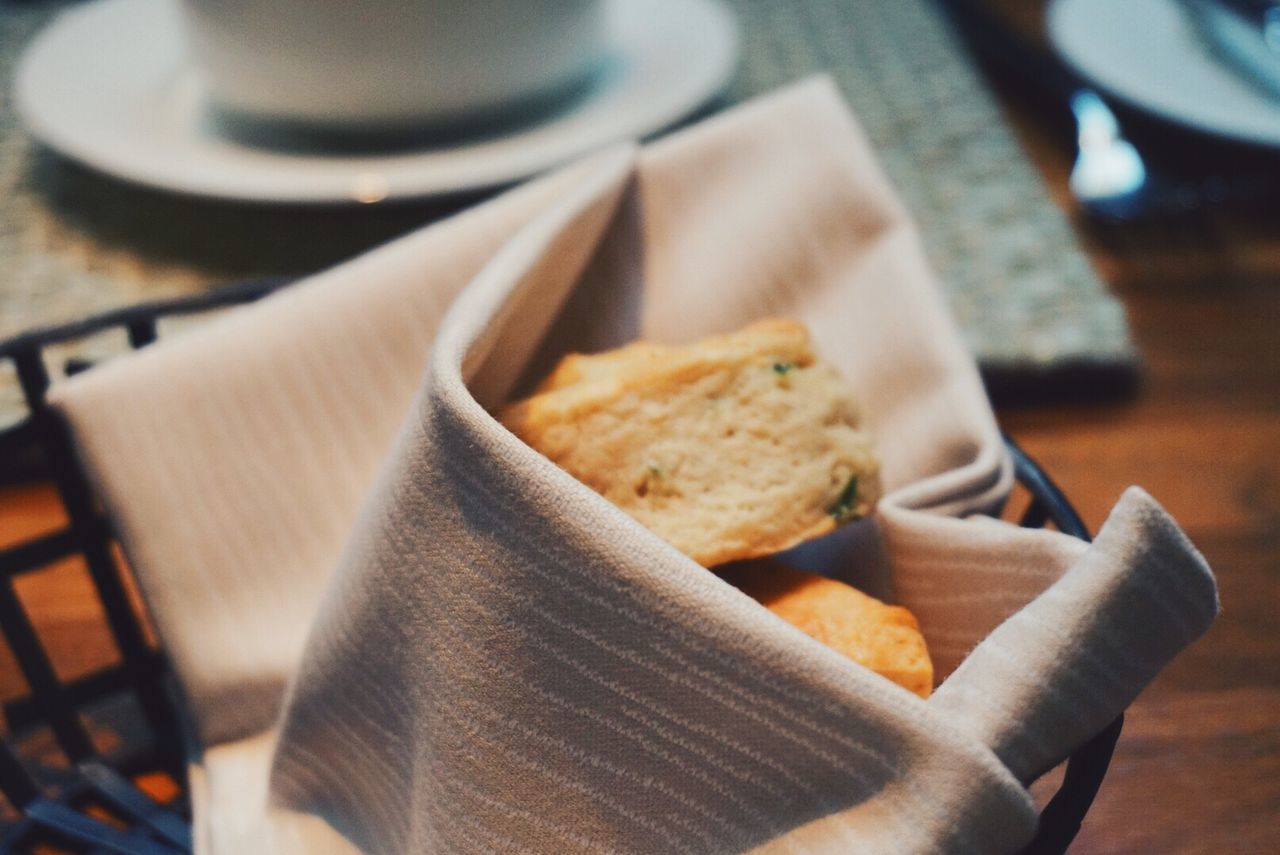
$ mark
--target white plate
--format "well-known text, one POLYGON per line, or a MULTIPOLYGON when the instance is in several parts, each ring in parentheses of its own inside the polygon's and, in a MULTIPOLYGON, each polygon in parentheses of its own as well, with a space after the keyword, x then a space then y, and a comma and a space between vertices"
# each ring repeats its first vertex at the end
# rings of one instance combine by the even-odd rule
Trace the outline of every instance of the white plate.
POLYGON ((1097 87, 1137 108, 1176 123, 1228 139, 1271 147, 1280 147, 1280 103, 1214 56, 1209 45, 1176 0, 1055 0, 1048 11, 1048 37, 1063 58, 1097 87))
POLYGON ((611 142, 651 133, 692 112, 725 86, 737 60, 737 32, 734 20, 719 0, 606 0, 610 62, 589 93, 565 110, 501 136, 422 150, 371 155, 297 154, 252 147, 218 135, 211 129, 197 76, 187 66, 177 4, 169 0, 101 0, 60 15, 30 46, 19 64, 15 90, 17 110, 33 135, 51 148, 110 175, 167 190, 238 200, 299 203, 363 202, 436 196, 492 187, 516 181, 611 142))

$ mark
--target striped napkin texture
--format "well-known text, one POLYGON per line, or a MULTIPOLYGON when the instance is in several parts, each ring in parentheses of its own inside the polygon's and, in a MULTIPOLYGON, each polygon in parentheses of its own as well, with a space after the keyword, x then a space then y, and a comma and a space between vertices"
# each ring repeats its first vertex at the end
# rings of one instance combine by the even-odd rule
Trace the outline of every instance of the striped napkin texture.
POLYGON ((203 328, 63 382, 52 391, 121 536, 189 702, 197 841, 199 852, 934 852, 1016 852, 1035 831, 1028 782, 1111 720, 1217 613, 1210 571, 1170 518, 1140 489, 1125 493, 1092 547, 1052 531, 1026 531, 976 515, 1000 507, 1012 473, 975 369, 940 301, 915 230, 830 81, 817 79, 754 101, 650 146, 614 148, 345 264, 203 328), (568 350, 600 350, 641 336, 682 342, 773 314, 800 318, 859 395, 880 448, 886 494, 874 519, 848 527, 795 556, 848 579, 884 578, 921 620, 943 682, 926 702, 813 641, 689 560, 508 433, 490 415, 568 350))

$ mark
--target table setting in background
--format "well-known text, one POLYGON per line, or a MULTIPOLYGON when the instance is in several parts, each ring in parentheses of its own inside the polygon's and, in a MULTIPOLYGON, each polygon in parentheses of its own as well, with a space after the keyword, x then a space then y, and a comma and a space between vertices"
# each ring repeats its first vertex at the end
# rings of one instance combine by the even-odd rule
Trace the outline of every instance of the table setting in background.
MULTIPOLYGON (((0 213, 0 436, 15 496, 56 495, 56 531, 3 544, 0 622, 27 689, 4 689, 8 743, 43 723, 71 769, 2 751, 0 784, 12 808, 6 838, 126 852, 743 851, 1064 852, 1078 834, 1121 736, 1125 712, 1219 618, 1218 580, 1158 492, 1089 493, 1084 515, 998 425, 991 402, 1082 401, 1109 408, 1140 394, 1146 351, 1092 260, 1148 229, 1167 237, 1205 211, 1266 208, 1278 145, 1280 12, 1250 0, 1050 1, 1040 37, 979 0, 787 3, 758 0, 540 0, 520 8, 432 2, 357 13, 339 0, 276 0, 247 16, 211 0, 96 0, 0 6, 0 175, 9 191, 0 213), (683 384, 743 382, 785 397, 829 370, 853 397, 821 420, 867 432, 874 462, 836 465, 814 502, 819 522, 767 549, 694 552, 537 437, 543 420, 567 419, 568 449, 604 441, 584 420, 617 395, 622 418, 660 432, 634 459, 607 450, 628 503, 713 502, 716 489, 750 493, 773 454, 798 473, 821 448, 747 429, 759 459, 719 446, 677 453, 747 392, 706 391, 689 423, 660 381, 666 363, 683 384), (785 566, 885 598, 929 645, 927 675, 911 687, 733 582, 735 561, 785 566), (65 677, 13 582, 73 558, 83 562, 120 657, 104 670, 65 677), (1007 117, 1007 98, 1024 99, 1072 167, 1056 197, 1007 117), (818 353, 769 351, 726 369, 730 340, 790 323, 818 353), (697 458, 725 465, 713 486, 682 491, 697 458), (152 733, 141 751, 126 737, 124 695, 152 733), (75 812, 102 803, 115 825, 75 812)), ((747 442, 732 423, 713 442, 747 442)))
MULTIPOLYGON (((999 108, 942 12, 926 0, 897 3, 733 3, 739 58, 731 68, 724 53, 696 64, 673 104, 639 124, 624 113, 619 134, 656 132, 723 88, 714 106, 735 103, 817 72, 830 72, 857 113, 919 225, 966 339, 985 368, 1034 374, 1071 367, 1128 376, 1136 358, 1121 310, 1079 250, 1067 224, 1001 119, 999 108)), ((212 202, 145 191, 83 170, 37 148, 19 121, 12 98, 4 100, 2 169, 10 191, 0 249, 11 271, 4 279, 4 336, 143 300, 195 293, 211 285, 266 275, 298 275, 337 261, 463 204, 453 199, 415 202, 413 196, 440 190, 456 152, 390 156, 408 184, 400 196, 358 211, 212 202)), ((48 2, 7 6, 2 56, 7 82, 12 86, 19 56, 43 24, 82 5, 48 2)), ((327 162, 300 192, 296 177, 278 192, 292 201, 341 202, 353 177, 370 170, 327 162)), ((111 8, 82 7, 80 14, 136 16, 148 3, 126 0, 111 8)), ((46 52, 53 86, 75 72, 53 44, 46 52)), ((247 158, 251 189, 254 159, 235 146, 217 153, 234 173, 247 158)), ((209 181, 193 166, 175 191, 209 191, 209 181)), ((104 64, 132 41, 91 39, 104 64)), ((118 341, 81 344, 82 356, 95 359, 121 346, 118 341)), ((481 153, 491 173, 476 181, 483 186, 516 177, 492 168, 493 155, 481 153)), ((0 390, 11 418, 19 399, 10 378, 0 390)), ((179 112, 189 106, 166 90, 162 105, 179 112)), ((265 185, 248 191, 257 202, 272 201, 265 185)), ((174 33, 146 42, 167 51, 174 33)), ((68 32, 63 50, 75 54, 77 32, 68 32)), ((603 82, 606 101, 622 85, 603 82)), ((525 137, 546 136, 536 122, 525 137)), ((106 74, 102 85, 130 83, 106 74)), ((720 34, 715 16, 703 27, 720 34)), ((582 136, 582 121, 564 134, 582 136)), ((701 57, 706 44, 685 51, 701 57)), ((499 143, 498 158, 512 149, 499 143)), ((624 13, 638 4, 618 3, 624 13)), ((159 173, 149 183, 167 183, 159 173)))

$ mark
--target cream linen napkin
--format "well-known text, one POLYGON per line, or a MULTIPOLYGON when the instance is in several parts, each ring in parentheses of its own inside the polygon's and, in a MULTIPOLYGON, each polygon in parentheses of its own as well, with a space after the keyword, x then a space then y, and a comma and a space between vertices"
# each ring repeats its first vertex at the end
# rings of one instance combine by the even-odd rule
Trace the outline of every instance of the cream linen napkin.
POLYGON ((53 392, 126 546, 190 704, 197 844, 200 853, 570 851, 1011 852, 1030 839, 1036 812, 1023 785, 1112 719, 1174 654, 1205 630, 1218 607, 1211 574, 1173 522, 1141 490, 1126 492, 1094 545, 967 516, 1000 505, 1011 471, 978 378, 938 298, 914 229, 831 84, 817 79, 749 104, 651 146, 608 151, 375 251, 206 327, 62 383, 53 392), (489 415, 569 349, 596 350, 642 336, 680 342, 769 315, 801 318, 863 401, 882 454, 886 496, 877 515, 805 550, 798 558, 854 578, 888 577, 901 600, 920 616, 945 681, 927 703, 813 641, 690 561, 509 434, 489 415))

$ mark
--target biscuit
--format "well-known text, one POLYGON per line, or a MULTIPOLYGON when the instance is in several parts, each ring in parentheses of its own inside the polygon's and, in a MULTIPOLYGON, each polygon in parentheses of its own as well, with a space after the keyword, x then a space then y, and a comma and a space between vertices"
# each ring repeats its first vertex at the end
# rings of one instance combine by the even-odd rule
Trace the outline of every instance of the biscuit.
POLYGON ((933 686, 933 667, 916 618, 905 608, 886 604, 842 582, 787 567, 769 559, 726 568, 720 572, 724 579, 806 634, 922 697, 928 698, 933 686))
POLYGON ((507 407, 498 417, 517 436, 705 567, 778 552, 870 513, 879 495, 879 463, 848 386, 837 370, 814 355, 806 328, 792 320, 769 320, 681 347, 639 342, 603 354, 566 356, 532 397, 507 407))

